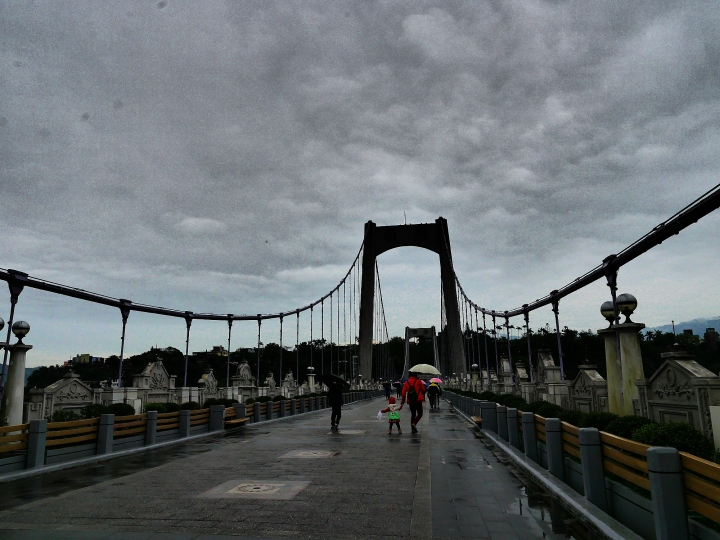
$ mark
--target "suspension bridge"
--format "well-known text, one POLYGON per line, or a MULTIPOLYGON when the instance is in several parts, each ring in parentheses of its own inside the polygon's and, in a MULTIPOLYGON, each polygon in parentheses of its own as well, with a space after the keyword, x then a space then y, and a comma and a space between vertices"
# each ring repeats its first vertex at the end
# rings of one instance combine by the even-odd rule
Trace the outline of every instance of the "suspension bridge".
MULTIPOLYGON (((665 461, 654 470, 653 451, 618 442, 611 455, 626 468, 611 469, 627 480, 634 466, 646 492, 653 527, 636 526, 620 512, 617 493, 612 508, 604 488, 597 498, 597 479, 582 467, 579 484, 571 481, 575 453, 552 439, 551 420, 532 415, 533 436, 516 411, 475 397, 480 390, 521 393, 510 347, 511 319, 521 318, 528 341, 528 385, 541 384, 539 357, 529 344, 531 312, 550 305, 555 315, 560 382, 564 384, 565 374, 560 327, 560 304, 564 298, 601 279, 609 287, 612 350, 605 350, 622 371, 634 361, 621 343, 627 324, 619 322, 623 304, 618 297, 618 272, 622 267, 720 207, 720 186, 714 187, 618 253, 606 256, 594 269, 538 299, 510 309, 490 309, 468 296, 454 267, 448 222, 440 217, 434 223, 384 226, 367 221, 358 253, 345 274, 325 295, 303 306, 276 313, 240 314, 205 313, 149 305, 112 297, 45 280, 14 269, 0 269, 0 278, 10 286, 10 309, 0 385, 8 417, 16 418, 23 399, 12 374, 30 348, 21 343, 26 332, 14 317, 23 290, 30 288, 119 309, 121 329, 117 386, 122 388, 126 333, 131 332, 133 311, 184 320, 185 328, 183 388, 189 387, 188 368, 192 323, 200 320, 226 323, 228 350, 226 377, 229 387, 233 323, 257 325, 256 382, 260 386, 260 354, 263 332, 270 325, 279 325, 281 368, 292 364, 292 349, 285 350, 294 333, 296 375, 300 376, 300 327, 309 328, 310 343, 320 339, 321 348, 310 347, 311 371, 344 373, 351 384, 339 433, 327 431, 326 396, 297 394, 272 401, 163 413, 143 410, 128 418, 105 414, 98 419, 54 423, 39 419, 0 428, 0 478, 6 495, 0 506, 0 536, 15 538, 136 538, 152 538, 161 531, 187 539, 209 534, 237 537, 315 538, 415 537, 428 538, 720 538, 715 529, 720 520, 720 467, 682 462, 679 497, 684 501, 688 489, 705 497, 699 504, 689 495, 680 515, 664 510, 658 474, 670 474, 665 461), (449 403, 423 417, 419 434, 383 437, 375 415, 383 405, 380 383, 402 377, 388 353, 388 332, 377 257, 404 245, 426 249, 439 255, 441 289, 440 326, 435 366, 452 385, 449 403), (682 481, 682 474, 705 475, 706 487, 682 481), (679 520, 680 527, 666 537, 666 516, 679 520), (504 328, 508 345, 507 353, 499 350, 499 337, 504 328), (11 345, 12 331, 21 339, 11 345)), ((578 438, 577 462, 605 465, 583 449, 583 439, 594 433, 571 430, 565 439, 578 438)))

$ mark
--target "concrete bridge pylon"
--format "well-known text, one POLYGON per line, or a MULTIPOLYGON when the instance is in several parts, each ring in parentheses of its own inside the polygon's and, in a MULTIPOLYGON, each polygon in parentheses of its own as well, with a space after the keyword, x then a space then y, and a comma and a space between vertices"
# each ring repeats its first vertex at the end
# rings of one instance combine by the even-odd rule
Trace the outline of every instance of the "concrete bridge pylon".
POLYGON ((360 302, 359 345, 359 372, 364 379, 377 378, 377 374, 373 372, 372 357, 372 348, 375 284, 375 268, 376 258, 381 254, 397 247, 414 246, 430 250, 438 254, 440 262, 440 270, 446 318, 447 349, 449 353, 448 372, 462 373, 466 370, 466 365, 459 309, 447 222, 444 218, 440 217, 433 223, 387 226, 378 226, 372 221, 366 222, 362 262, 362 272, 360 302))

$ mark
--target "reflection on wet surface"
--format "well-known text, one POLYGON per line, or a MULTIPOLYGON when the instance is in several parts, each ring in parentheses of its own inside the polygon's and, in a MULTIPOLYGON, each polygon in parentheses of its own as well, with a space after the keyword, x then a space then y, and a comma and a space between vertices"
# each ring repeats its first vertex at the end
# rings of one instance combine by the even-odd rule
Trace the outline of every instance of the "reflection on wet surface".
POLYGON ((206 452, 225 444, 236 441, 240 438, 245 438, 268 433, 250 429, 227 432, 220 436, 206 438, 186 443, 150 450, 126 457, 115 458, 110 460, 22 479, 5 483, 0 486, 3 495, 0 499, 0 511, 49 497, 55 497, 65 493, 160 466, 175 460, 182 459, 206 452))

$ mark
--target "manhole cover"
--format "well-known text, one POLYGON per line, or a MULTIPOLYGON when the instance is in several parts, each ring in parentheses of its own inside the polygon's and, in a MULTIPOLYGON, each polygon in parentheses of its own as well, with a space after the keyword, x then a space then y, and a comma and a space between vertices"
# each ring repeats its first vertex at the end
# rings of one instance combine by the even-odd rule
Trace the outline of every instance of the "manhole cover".
POLYGON ((295 450, 297 451, 292 451, 280 456, 279 459, 296 458, 313 459, 326 458, 330 458, 338 453, 335 451, 305 450, 295 450))
POLYGON ((258 493, 266 494, 277 493, 285 484, 241 484, 231 489, 227 493, 253 494, 258 493))
POLYGON ((230 480, 199 495, 199 498, 221 499, 226 498, 263 499, 286 500, 293 499, 299 492, 311 483, 307 481, 292 481, 270 482, 259 480, 230 480))

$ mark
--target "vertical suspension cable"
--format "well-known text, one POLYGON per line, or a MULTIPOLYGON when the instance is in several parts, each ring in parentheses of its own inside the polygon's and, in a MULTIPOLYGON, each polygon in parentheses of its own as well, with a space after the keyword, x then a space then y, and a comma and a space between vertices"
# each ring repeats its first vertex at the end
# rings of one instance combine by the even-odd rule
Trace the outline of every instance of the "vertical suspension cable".
MULTIPOLYGON (((469 345, 472 349, 472 365, 479 365, 476 359, 475 350, 476 346, 475 346, 477 335, 477 331, 472 331, 471 327, 471 341, 469 345)), ((469 312, 470 322, 472 328, 472 306, 469 312)), ((476 326, 477 326, 477 311, 475 307, 476 326)))
MULTIPOLYGON (((226 383, 226 387, 230 389, 230 362, 231 340, 231 336, 232 324, 233 320, 232 318, 232 314, 228 314, 228 345, 227 356, 228 356, 227 360, 226 383)), ((234 397, 231 394, 230 398, 234 397)))
MULTIPOLYGON (((477 359, 478 369, 480 372, 480 382, 482 385, 482 358, 480 355, 480 325, 478 324, 477 313, 477 308, 475 308, 475 336, 477 343, 477 348, 478 354, 477 359)), ((476 353, 473 349, 473 355, 476 353)))
POLYGON ((507 333, 508 349, 508 359, 511 376, 510 380, 514 385, 514 381, 513 366, 511 353, 510 334, 510 329, 509 318, 506 310, 505 315, 505 324, 507 333))
POLYGON ((310 313, 311 317, 310 322, 310 367, 313 367, 313 351, 314 347, 313 338, 313 313, 314 305, 310 305, 310 313))
POLYGON ((299 341, 299 319, 300 311, 296 309, 296 372, 295 377, 296 385, 297 387, 297 383, 299 376, 299 358, 300 354, 299 341))
POLYGON ((347 381, 347 311, 348 307, 347 292, 347 278, 343 283, 343 344, 344 342, 343 351, 343 369, 344 377, 347 381))
POLYGON ((279 319, 280 323, 280 346, 279 369, 279 379, 278 384, 280 388, 282 394, 282 378, 283 356, 283 315, 280 315, 279 319))
POLYGON ((320 339, 321 345, 321 373, 324 373, 324 350, 325 346, 324 337, 324 297, 321 301, 321 341, 320 339))
MULTIPOLYGON (((340 366, 339 368, 340 360, 340 293, 340 288, 338 285, 337 294, 337 336, 338 344, 337 367, 337 374, 339 377, 340 371, 340 366)), ((343 281, 343 288, 344 286, 344 279, 343 281)))
POLYGON ((330 296, 330 360, 329 365, 330 363, 329 373, 332 373, 333 369, 332 367, 333 359, 333 297, 334 289, 330 296))
POLYGON ((559 300, 553 300, 552 305, 552 310, 555 314, 556 330, 559 360, 560 366, 561 380, 565 381, 564 372, 564 367, 563 356, 559 323, 559 300))
POLYGON ((491 379, 490 376, 490 370, 488 349, 487 336, 486 319, 486 315, 484 311, 482 313, 483 323, 484 345, 484 349, 485 353, 487 382, 488 387, 487 390, 490 390, 491 379))
MULTIPOLYGON (((529 321, 529 312, 526 308, 524 312, 524 317, 526 330, 526 334, 528 353, 528 362, 529 366, 530 382, 534 382, 534 378, 532 362, 531 338, 530 334, 529 321)), ((527 308, 527 303, 522 307, 527 308)))
POLYGON ((260 360, 261 354, 260 350, 261 344, 261 317, 259 313, 257 317, 258 329, 257 352, 257 383, 258 389, 260 386, 260 360))
POLYGON ((498 348, 497 343, 498 335, 496 321, 496 314, 494 310, 492 310, 493 329, 494 335, 494 350, 495 354, 496 374, 498 378, 498 382, 500 376, 499 363, 498 348))

